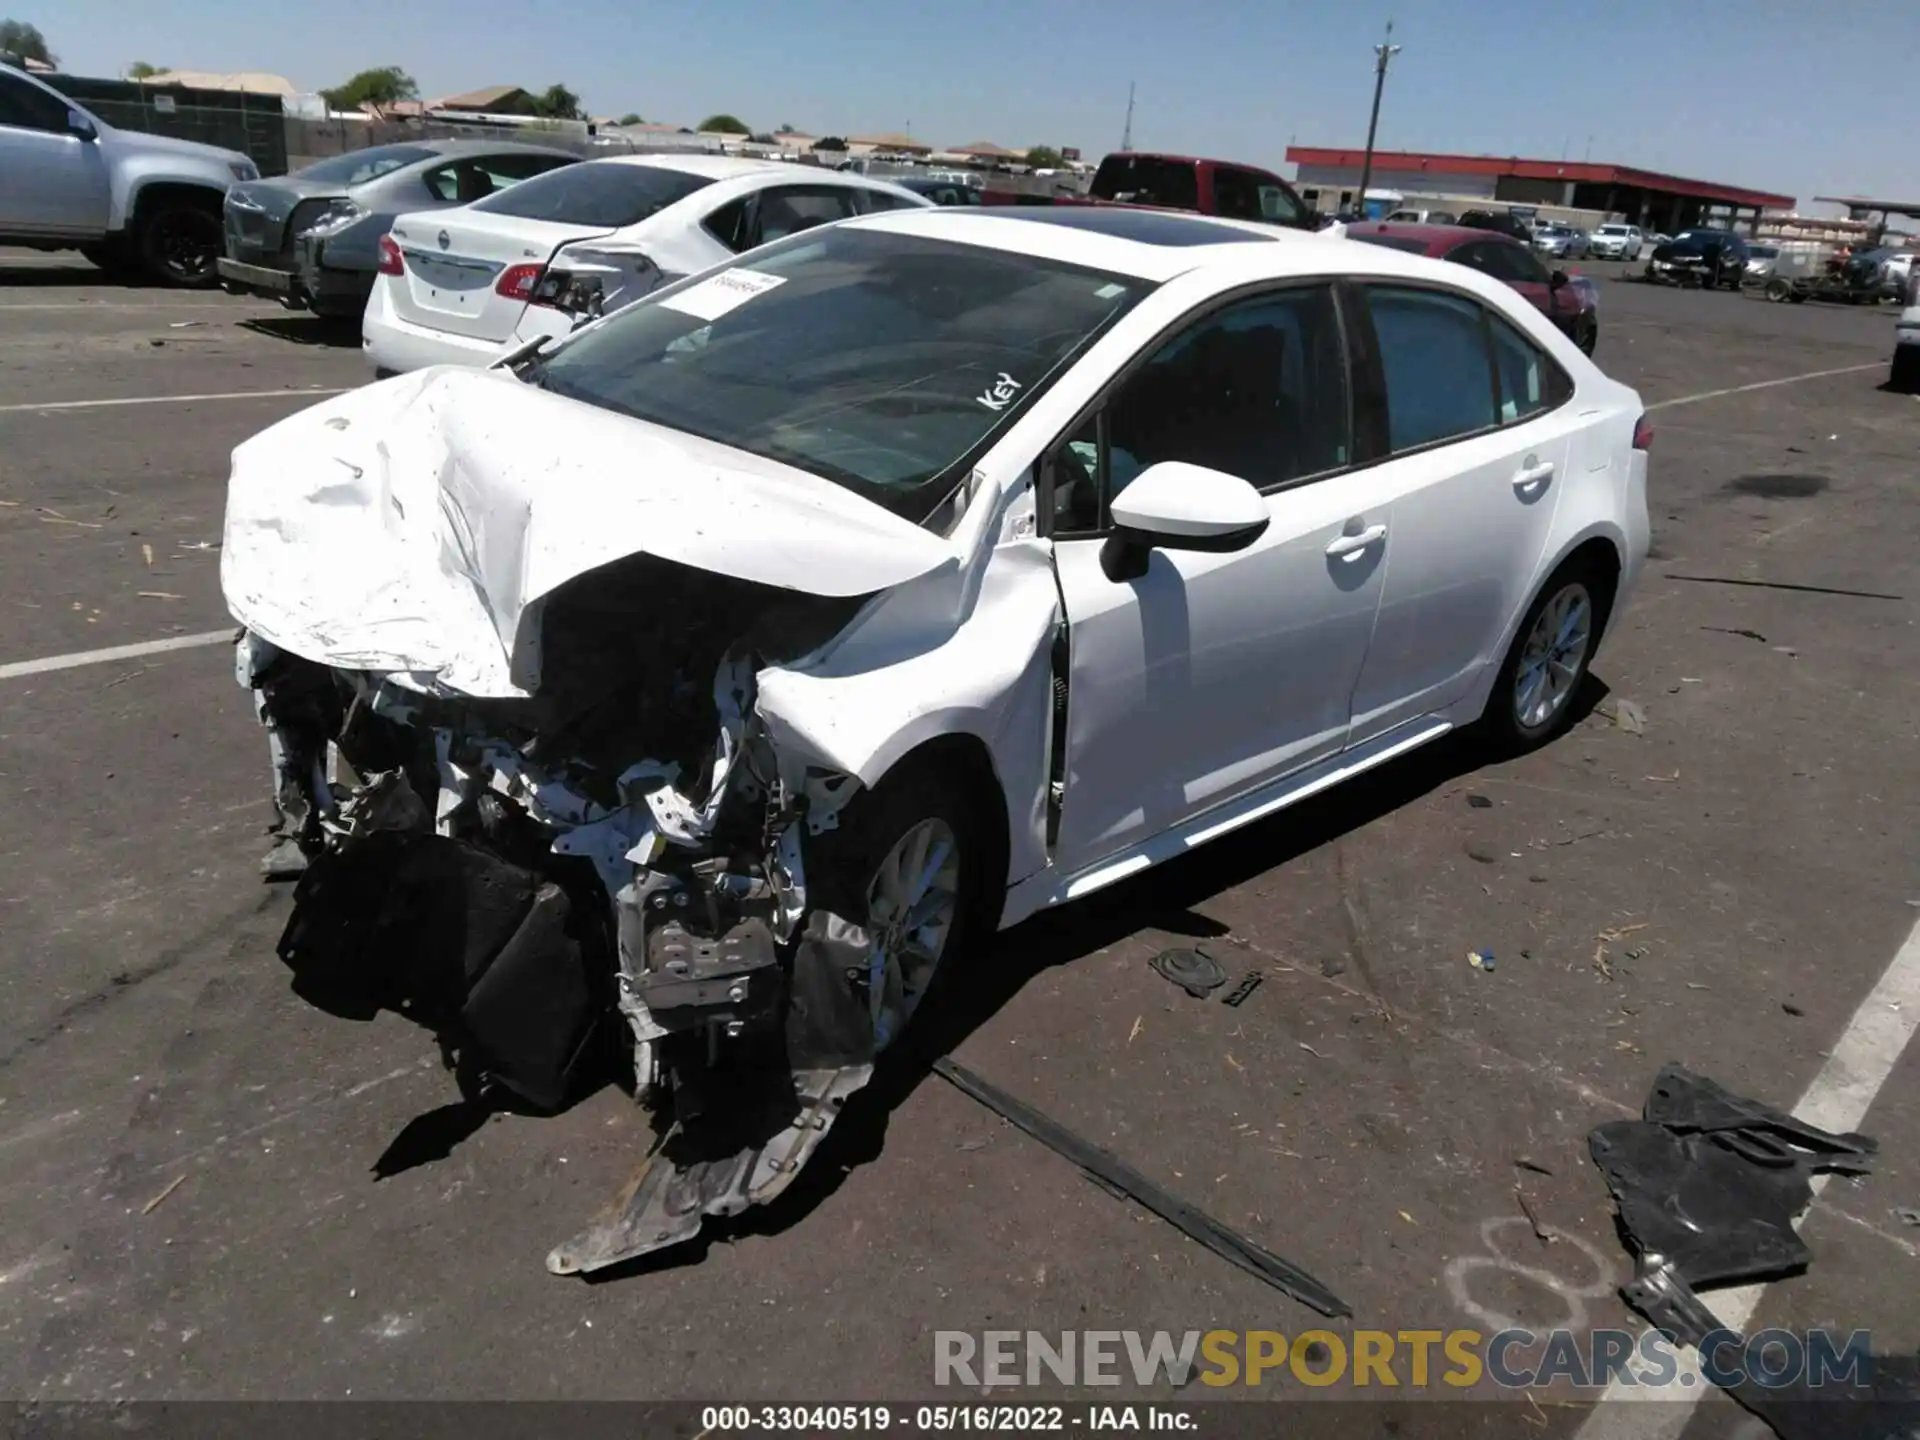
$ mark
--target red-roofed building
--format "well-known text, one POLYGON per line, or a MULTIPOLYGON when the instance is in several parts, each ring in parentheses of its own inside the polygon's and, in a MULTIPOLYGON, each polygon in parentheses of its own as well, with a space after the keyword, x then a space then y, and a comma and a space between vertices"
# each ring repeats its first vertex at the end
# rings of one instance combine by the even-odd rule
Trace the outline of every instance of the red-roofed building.
MULTIPOLYGON (((1621 215, 1627 222, 1671 233, 1702 221, 1710 211, 1732 222, 1752 223, 1762 210, 1791 208, 1795 197, 1721 183, 1695 180, 1612 163, 1375 150, 1368 189, 1485 200, 1496 203, 1562 207, 1621 215)), ((1286 158, 1297 166, 1296 188, 1321 191, 1318 208, 1332 212, 1353 200, 1364 159, 1363 150, 1289 146, 1286 158)))

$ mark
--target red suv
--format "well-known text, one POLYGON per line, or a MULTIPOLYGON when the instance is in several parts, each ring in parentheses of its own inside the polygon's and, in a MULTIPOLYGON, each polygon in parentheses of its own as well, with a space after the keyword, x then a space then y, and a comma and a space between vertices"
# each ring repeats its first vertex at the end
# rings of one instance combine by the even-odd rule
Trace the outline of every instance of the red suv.
POLYGON ((1461 226, 1441 226, 1371 221, 1348 225, 1347 238, 1464 264, 1515 288, 1588 354, 1593 354, 1598 338, 1597 292, 1589 279, 1560 270, 1549 271, 1526 244, 1499 233, 1461 226))

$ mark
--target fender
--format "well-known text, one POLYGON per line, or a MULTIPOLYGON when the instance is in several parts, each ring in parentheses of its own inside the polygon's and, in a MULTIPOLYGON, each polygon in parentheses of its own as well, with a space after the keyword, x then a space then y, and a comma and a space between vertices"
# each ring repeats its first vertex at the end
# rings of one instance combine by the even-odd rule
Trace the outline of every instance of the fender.
POLYGON ((206 160, 195 156, 126 146, 116 134, 110 142, 104 135, 103 142, 112 146, 108 156, 110 180, 109 232, 124 233, 137 210, 141 193, 153 184, 176 184, 203 190, 217 207, 235 178, 223 161, 206 160))

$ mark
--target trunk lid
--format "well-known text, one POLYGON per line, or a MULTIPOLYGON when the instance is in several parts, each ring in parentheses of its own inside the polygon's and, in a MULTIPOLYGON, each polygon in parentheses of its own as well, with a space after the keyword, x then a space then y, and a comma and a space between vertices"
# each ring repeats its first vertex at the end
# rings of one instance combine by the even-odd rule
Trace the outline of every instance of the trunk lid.
POLYGON ((396 315, 413 324, 467 337, 503 343, 513 338, 532 283, 559 247, 570 241, 599 238, 612 232, 607 228, 475 212, 463 206, 447 210, 398 216, 390 232, 401 251, 405 271, 390 290, 396 315), (496 287, 513 267, 530 267, 529 281, 517 295, 500 294, 496 287))

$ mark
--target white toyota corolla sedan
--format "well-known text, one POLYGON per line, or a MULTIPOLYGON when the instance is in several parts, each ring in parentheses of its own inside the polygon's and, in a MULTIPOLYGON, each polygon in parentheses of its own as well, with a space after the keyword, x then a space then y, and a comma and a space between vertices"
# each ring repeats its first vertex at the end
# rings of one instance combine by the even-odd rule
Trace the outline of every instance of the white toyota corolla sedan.
POLYGON ((769 160, 690 154, 611 156, 551 171, 460 207, 399 215, 381 242, 378 274, 362 318, 363 354, 377 374, 399 374, 435 364, 485 366, 512 344, 567 334, 583 319, 609 312, 677 279, 712 268, 740 252, 822 223, 885 210, 927 207, 931 202, 887 181, 769 160))
POLYGON ((615 1216, 553 1251, 551 1268, 577 1272, 688 1238, 701 1221, 779 1194, 940 973, 965 972, 964 939, 1080 898, 1466 726, 1512 751, 1549 741, 1639 575, 1648 544, 1646 418, 1636 393, 1610 379, 1512 289, 1467 268, 1342 239, 1142 210, 1081 208, 892 212, 808 231, 667 288, 538 352, 488 370, 436 368, 326 400, 235 450, 222 564, 226 597, 244 629, 237 661, 273 742, 283 839, 268 864, 302 879, 281 954, 318 991, 359 983, 437 1030, 469 1079, 546 1107, 565 1104, 596 1035, 618 1034, 676 1128, 615 1216))

